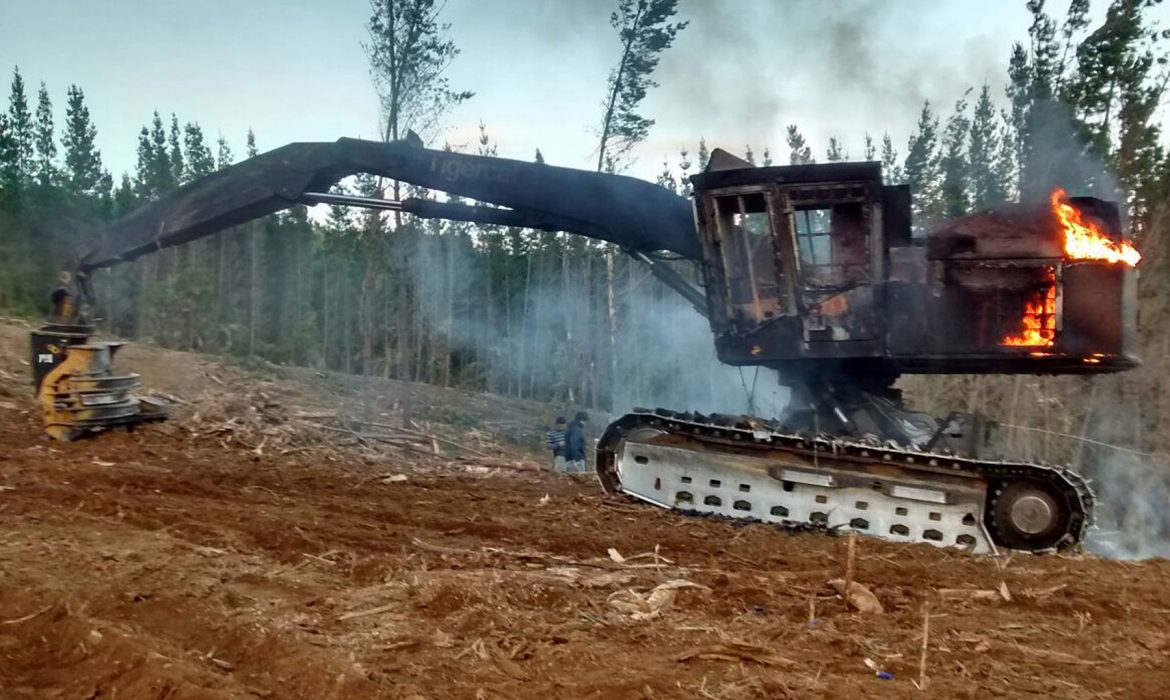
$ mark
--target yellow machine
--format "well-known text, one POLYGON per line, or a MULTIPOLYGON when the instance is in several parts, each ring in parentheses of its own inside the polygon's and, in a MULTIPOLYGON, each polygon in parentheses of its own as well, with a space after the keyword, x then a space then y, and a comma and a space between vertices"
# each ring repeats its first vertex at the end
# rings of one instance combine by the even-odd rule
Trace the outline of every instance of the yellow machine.
MULTIPOLYGON (((32 333, 31 356, 37 399, 46 433, 56 440, 69 441, 91 431, 166 419, 166 412, 160 403, 134 395, 140 384, 137 374, 115 374, 112 368, 113 357, 123 344, 118 342, 90 342, 93 327, 87 323, 64 323, 54 322, 76 317, 71 295, 58 291, 53 298, 53 314, 42 328, 32 333)), ((62 283, 72 282, 72 278, 62 277, 62 283)))

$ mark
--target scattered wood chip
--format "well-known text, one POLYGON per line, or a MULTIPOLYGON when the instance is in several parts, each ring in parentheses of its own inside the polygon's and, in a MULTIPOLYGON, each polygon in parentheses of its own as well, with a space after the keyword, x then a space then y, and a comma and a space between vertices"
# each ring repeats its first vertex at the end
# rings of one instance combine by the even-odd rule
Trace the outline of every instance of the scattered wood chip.
POLYGON ((320 562, 330 566, 335 566, 336 562, 332 561, 321 556, 314 555, 309 553, 302 553, 301 556, 320 562))
POLYGON ((97 466, 104 467, 108 467, 115 466, 116 463, 103 461, 95 458, 91 463, 97 466))
POLYGON ((376 650, 383 651, 394 651, 419 646, 423 644, 423 640, 411 638, 385 644, 375 647, 376 650))
POLYGON ((577 567, 561 566, 556 567, 549 567, 544 570, 540 576, 542 578, 546 577, 549 581, 554 583, 574 585, 580 581, 580 571, 577 567))
POLYGON ((1068 584, 1062 584, 1051 587, 1042 589, 1027 589, 1021 594, 1025 597, 1035 600, 1041 600, 1065 588, 1067 588, 1068 584))
POLYGON ((408 476, 404 474, 394 474, 385 477, 381 479, 382 483, 395 483, 408 481, 408 476))
POLYGON ((767 666, 788 666, 795 665, 794 661, 774 654, 767 648, 742 642, 730 641, 726 641, 715 644, 691 649, 674 657, 675 662, 685 662, 697 659, 704 660, 718 660, 734 662, 749 661, 767 666))
POLYGON ((941 597, 952 599, 981 600, 1002 600, 1006 602, 1010 602, 1011 598, 1005 586, 1000 589, 939 589, 938 592, 941 597))
POLYGON ((616 571, 592 576, 581 581, 582 585, 587 588, 603 588, 616 585, 625 585, 635 580, 637 574, 625 571, 616 571))
POLYGON ((364 610, 351 612, 340 615, 337 619, 339 622, 357 618, 385 613, 390 611, 401 605, 398 602, 388 604, 364 610))
MULTIPOLYGON (((874 593, 866 586, 855 581, 851 581, 847 602, 848 606, 862 613, 883 613, 884 609, 881 603, 874 593)), ((827 582, 828 586, 844 598, 845 584, 844 579, 835 579, 827 582)))
POLYGON ((1099 665, 1106 662, 1085 659, 1068 653, 1052 650, 1029 647, 1016 643, 1011 645, 1019 652, 1042 660, 1071 665, 1099 665))
POLYGON ((608 605, 618 611, 630 615, 631 619, 638 620, 647 620, 656 617, 672 604, 678 590, 685 588, 695 588, 709 593, 711 589, 705 586, 683 579, 673 579, 657 586, 647 594, 642 594, 630 589, 621 590, 611 594, 607 600, 608 605))
POLYGON ((2 621, 0 624, 9 625, 18 624, 32 619, 48 611, 53 607, 50 605, 42 608, 32 613, 22 617, 14 619, 2 621))

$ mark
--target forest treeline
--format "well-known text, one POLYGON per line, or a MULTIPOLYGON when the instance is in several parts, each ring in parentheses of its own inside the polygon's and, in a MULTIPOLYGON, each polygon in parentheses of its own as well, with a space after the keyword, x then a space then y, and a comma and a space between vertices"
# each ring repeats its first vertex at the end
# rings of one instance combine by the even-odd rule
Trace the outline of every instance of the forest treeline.
MULTIPOLYGON (((753 378, 716 367, 706 324, 634 262, 608 245, 575 236, 330 208, 324 217, 297 208, 97 274, 100 330, 162 345, 612 409, 640 402, 728 411, 726 399, 750 389, 753 378)), ((729 149, 758 164, 879 159, 888 180, 911 185, 916 227, 1011 201, 1044 196, 1055 186, 1123 201, 1131 230, 1145 252, 1141 285, 1143 342, 1146 350, 1165 347, 1165 270, 1160 249, 1170 171, 1158 111, 1167 79, 1165 35, 1150 18, 1153 0, 1112 0, 1100 22, 1091 22, 1088 0, 1073 0, 1058 17, 1041 0, 1029 0, 1028 38, 1005 57, 1006 95, 975 84, 954 104, 925 103, 907 144, 864 132, 845 136, 864 144, 860 152, 847 152, 839 136, 815 148, 793 124, 782 147, 729 149)), ((15 66, 6 111, 0 119, 0 311, 34 318, 43 313, 53 274, 74 244, 93 235, 102 223, 259 150, 251 130, 242 146, 206 136, 215 128, 156 111, 138 131, 136 167, 115 177, 104 166, 82 86, 30 86, 15 66), (64 97, 64 122, 58 122, 53 100, 64 97)), ((1125 379, 941 378, 906 382, 918 402, 943 414, 950 408, 1007 410, 1010 424, 1118 441, 1144 451, 1163 451, 1161 352, 1148 353, 1146 368, 1125 379), (1108 396, 1123 397, 1131 421, 1098 410, 1108 396)), ((459 55, 433 0, 373 2, 366 47, 384 114, 382 138, 398 138, 409 128, 434 135, 450 107, 474 96, 448 86, 441 70, 459 55)), ((598 170, 622 171, 654 125, 638 112, 660 55, 687 25, 675 19, 677 0, 619 0, 611 21, 620 41, 599 121, 598 170)), ((709 144, 697 137, 664 161, 658 184, 686 195, 688 177, 706 166, 709 144)), ((359 177, 344 184, 348 192, 404 197, 403 185, 359 177)), ((476 153, 492 156, 508 145, 493 142, 490 127, 482 125, 476 153)), ((1068 456, 1031 439, 1025 447, 1040 456, 1068 456)))

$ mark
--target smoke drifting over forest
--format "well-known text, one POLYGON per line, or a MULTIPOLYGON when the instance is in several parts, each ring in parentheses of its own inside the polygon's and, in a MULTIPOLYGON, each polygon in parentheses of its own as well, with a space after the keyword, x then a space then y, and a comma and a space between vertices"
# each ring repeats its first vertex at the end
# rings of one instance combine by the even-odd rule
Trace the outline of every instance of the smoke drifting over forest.
MULTIPOLYGON (((968 87, 988 84, 998 100, 1003 94, 1003 48, 986 36, 972 36, 959 49, 936 46, 928 27, 948 19, 940 16, 936 4, 919 0, 895 3, 858 0, 831 3, 799 0, 780 3, 759 1, 736 3, 734 12, 721 3, 696 2, 682 4, 679 16, 692 22, 664 58, 657 77, 662 86, 647 100, 667 128, 684 121, 678 115, 689 114, 692 133, 702 133, 711 145, 738 151, 750 143, 758 155, 768 146, 774 155, 784 152, 784 125, 798 123, 809 137, 818 161, 830 135, 843 139, 851 157, 860 160, 863 134, 869 132, 878 140, 887 129, 901 148, 923 102, 929 99, 942 112, 968 87)), ((666 140, 660 133, 654 143, 666 140)))

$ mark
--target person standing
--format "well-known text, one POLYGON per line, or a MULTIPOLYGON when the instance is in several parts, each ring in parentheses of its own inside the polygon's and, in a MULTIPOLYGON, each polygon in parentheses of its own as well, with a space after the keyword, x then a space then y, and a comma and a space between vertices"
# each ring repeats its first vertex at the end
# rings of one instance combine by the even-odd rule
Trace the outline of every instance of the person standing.
POLYGON ((566 472, 566 459, 565 455, 566 445, 566 419, 558 416, 555 420, 554 428, 548 431, 547 438, 547 448, 551 451, 552 457, 552 468, 554 472, 566 472))
POLYGON ((571 473, 585 473, 587 470, 585 462, 586 456, 585 424, 588 420, 587 414, 582 411, 576 414, 568 426, 565 438, 565 450, 566 472, 571 473))

